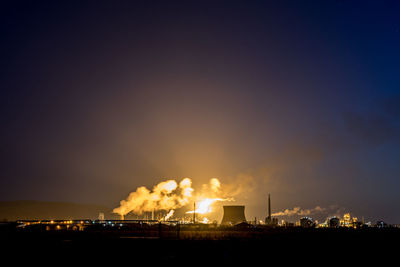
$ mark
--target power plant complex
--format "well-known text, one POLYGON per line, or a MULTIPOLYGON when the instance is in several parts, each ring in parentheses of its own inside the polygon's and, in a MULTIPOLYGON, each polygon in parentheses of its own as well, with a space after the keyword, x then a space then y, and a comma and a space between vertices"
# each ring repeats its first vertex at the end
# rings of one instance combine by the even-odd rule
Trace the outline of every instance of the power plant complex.
MULTIPOLYGON (((48 219, 40 220, 20 220, 16 221, 17 226, 22 229, 29 228, 40 228, 46 230, 66 230, 81 231, 89 228, 102 229, 134 229, 138 228, 143 229, 149 228, 150 229, 156 226, 160 229, 163 227, 188 227, 195 226, 204 229, 209 229, 219 227, 236 227, 234 226, 263 227, 273 228, 280 227, 323 228, 355 228, 355 229, 374 226, 382 228, 389 226, 381 221, 374 225, 370 223, 364 223, 364 221, 359 221, 354 217, 352 218, 348 212, 341 219, 335 216, 328 218, 324 223, 320 223, 307 216, 301 217, 297 223, 292 223, 283 221, 279 224, 278 218, 272 217, 271 197, 268 193, 267 214, 264 221, 248 221, 246 218, 244 205, 226 205, 222 206, 223 210, 223 216, 219 225, 216 221, 209 221, 206 219, 196 219, 196 212, 192 212, 192 220, 183 219, 172 219, 167 216, 158 216, 156 220, 153 210, 151 217, 146 215, 143 219, 127 219, 122 216, 120 220, 106 220, 104 213, 100 213, 97 220, 86 219, 74 220, 52 220, 48 219)), ((170 212, 172 218, 173 213, 170 212)), ((195 203, 194 210, 196 210, 195 203)))

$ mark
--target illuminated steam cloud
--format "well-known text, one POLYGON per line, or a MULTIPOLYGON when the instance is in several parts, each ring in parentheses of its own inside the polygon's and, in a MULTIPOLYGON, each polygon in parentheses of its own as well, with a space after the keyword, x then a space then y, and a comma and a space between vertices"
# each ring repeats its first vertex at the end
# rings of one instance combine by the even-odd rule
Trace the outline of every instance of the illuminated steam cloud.
POLYGON ((189 178, 185 178, 179 183, 179 187, 175 180, 170 180, 160 183, 154 187, 152 191, 143 186, 138 188, 135 192, 130 193, 127 199, 120 202, 120 206, 114 209, 113 212, 123 216, 131 212, 138 214, 155 210, 172 210, 188 204, 192 196, 193 188, 191 188, 192 183, 189 178))
POLYGON ((297 215, 302 216, 306 216, 317 213, 321 213, 326 211, 326 208, 322 208, 319 206, 314 207, 316 208, 310 209, 302 209, 299 207, 295 207, 292 209, 291 210, 287 209, 286 210, 271 214, 273 215, 271 216, 292 216, 297 215))
POLYGON ((208 184, 203 185, 201 191, 196 195, 193 194, 192 181, 188 178, 184 178, 179 184, 174 180, 168 180, 160 183, 154 187, 152 191, 143 186, 138 188, 135 192, 130 193, 127 199, 121 201, 120 206, 114 209, 113 212, 122 216, 124 216, 131 212, 139 214, 156 210, 167 210, 170 212, 162 220, 166 220, 172 217, 175 209, 180 208, 192 202, 197 202, 197 206, 196 213, 202 214, 211 212, 211 205, 217 201, 225 201, 234 200, 231 198, 226 198, 226 193, 223 193, 221 189, 221 182, 216 178, 212 178, 208 184))
POLYGON ((212 178, 209 183, 210 184, 204 184, 200 193, 195 199, 197 203, 196 210, 192 210, 187 212, 187 213, 191 213, 204 214, 212 212, 212 204, 218 201, 232 201, 235 199, 226 197, 227 193, 223 193, 221 189, 221 185, 220 181, 216 178, 212 178), (226 198, 221 198, 224 197, 226 198))

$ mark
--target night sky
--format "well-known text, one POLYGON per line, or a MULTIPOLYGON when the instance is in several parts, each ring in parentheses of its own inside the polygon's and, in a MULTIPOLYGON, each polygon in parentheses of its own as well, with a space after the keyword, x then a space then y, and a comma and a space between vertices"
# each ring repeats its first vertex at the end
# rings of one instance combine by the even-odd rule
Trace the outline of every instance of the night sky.
POLYGON ((0 201, 25 200, 64 201, 101 204, 114 207, 133 190, 142 185, 150 187, 165 179, 193 178, 195 188, 215 176, 225 183, 246 182, 250 191, 237 199, 237 203, 246 205, 246 214, 250 218, 266 216, 267 194, 271 193, 274 211, 296 207, 309 208, 335 206, 367 220, 382 219, 390 223, 400 223, 400 3, 396 1, 342 1, 79 1, 4 1, 0 8, 0 120, 0 201))

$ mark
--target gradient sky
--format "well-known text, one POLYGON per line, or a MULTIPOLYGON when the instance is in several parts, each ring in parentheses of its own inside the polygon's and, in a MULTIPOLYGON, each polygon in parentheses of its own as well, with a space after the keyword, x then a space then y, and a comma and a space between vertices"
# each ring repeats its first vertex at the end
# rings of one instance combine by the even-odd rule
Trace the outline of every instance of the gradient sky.
POLYGON ((356 215, 371 220, 383 219, 390 223, 400 223, 400 28, 400 3, 396 1, 87 1, 5 1, 0 7, 0 123, 0 201, 25 199, 95 203, 113 207, 138 186, 144 185, 150 187, 166 178, 192 177, 195 187, 215 176, 223 182, 249 181, 251 191, 239 198, 237 203, 245 204, 248 218, 266 216, 266 194, 272 193, 274 211, 298 206, 306 208, 337 206, 356 215))

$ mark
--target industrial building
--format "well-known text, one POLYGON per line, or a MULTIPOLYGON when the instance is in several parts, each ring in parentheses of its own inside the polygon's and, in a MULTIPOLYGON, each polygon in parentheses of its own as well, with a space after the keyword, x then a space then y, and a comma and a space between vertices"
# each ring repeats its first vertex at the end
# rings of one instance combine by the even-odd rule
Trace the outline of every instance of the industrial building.
POLYGON ((308 228, 315 227, 315 223, 312 218, 308 217, 302 217, 300 220, 300 226, 304 228, 308 228))
POLYGON ((335 215, 334 217, 329 218, 327 222, 327 226, 331 228, 336 228, 340 227, 340 222, 339 217, 338 219, 335 215))
POLYGON ((223 206, 224 213, 223 218, 221 222, 221 225, 235 225, 239 223, 246 222, 245 214, 244 209, 245 211, 245 206, 223 206))

